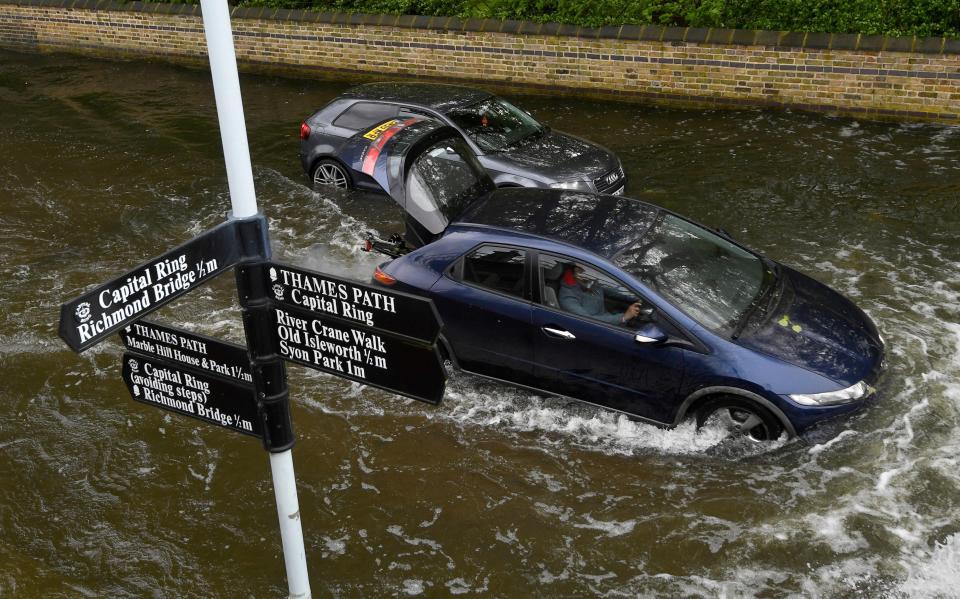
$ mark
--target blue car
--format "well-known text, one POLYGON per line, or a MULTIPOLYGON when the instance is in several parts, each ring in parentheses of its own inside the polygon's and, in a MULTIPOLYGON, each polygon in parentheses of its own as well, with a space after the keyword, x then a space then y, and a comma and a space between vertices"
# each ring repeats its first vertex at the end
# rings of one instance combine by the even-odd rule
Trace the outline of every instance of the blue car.
POLYGON ((851 301, 821 283, 737 243, 727 235, 639 199, 558 189, 497 189, 456 129, 422 120, 395 129, 384 143, 370 142, 377 156, 365 159, 369 174, 406 211, 407 235, 388 242, 368 239, 368 244, 394 258, 376 269, 375 282, 432 299, 443 319, 442 350, 454 366, 466 371, 539 391, 582 400, 659 425, 674 426, 691 417, 700 425, 716 421, 757 441, 797 435, 819 422, 858 410, 873 393, 883 364, 884 344, 873 321, 851 301))

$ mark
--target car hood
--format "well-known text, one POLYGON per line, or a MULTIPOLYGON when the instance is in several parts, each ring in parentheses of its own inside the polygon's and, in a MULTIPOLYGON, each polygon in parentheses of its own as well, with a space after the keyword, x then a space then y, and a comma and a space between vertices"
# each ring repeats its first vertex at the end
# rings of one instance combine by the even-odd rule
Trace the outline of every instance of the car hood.
POLYGON ((776 357, 784 361, 819 374, 845 387, 865 379, 871 379, 878 369, 883 351, 876 327, 866 314, 845 297, 821 283, 794 270, 781 266, 781 279, 778 283, 780 299, 749 332, 745 332, 738 341, 741 345, 776 357))
POLYGON ((546 179, 550 182, 586 180, 591 181, 609 172, 618 166, 615 156, 603 147, 571 135, 548 129, 542 134, 533 136, 513 146, 506 151, 488 155, 490 161, 511 164, 514 169, 519 168, 537 178, 546 179))

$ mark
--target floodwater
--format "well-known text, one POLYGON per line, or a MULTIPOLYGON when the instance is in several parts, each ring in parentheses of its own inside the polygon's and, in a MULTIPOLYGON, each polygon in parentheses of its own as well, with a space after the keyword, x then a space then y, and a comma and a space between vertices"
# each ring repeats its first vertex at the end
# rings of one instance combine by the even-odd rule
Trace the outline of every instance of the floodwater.
MULTIPOLYGON (((830 116, 760 111, 683 111, 561 98, 510 96, 550 126, 600 141, 621 155, 630 179, 628 190, 654 192, 662 204, 714 226, 848 294, 878 322, 889 346, 889 363, 875 406, 797 439, 762 446, 732 442, 718 431, 662 430, 614 414, 463 375, 453 375, 441 406, 433 407, 290 365, 296 444, 294 454, 312 587, 315 597, 440 596, 956 597, 960 576, 960 128, 925 124, 872 123, 830 116)), ((59 304, 222 221, 230 208, 209 73, 164 65, 0 52, 0 571, 0 597, 282 597, 287 593, 268 458, 256 440, 133 402, 120 378, 121 346, 115 339, 76 356, 55 336, 59 304)), ((275 255, 286 262, 367 280, 379 259, 357 250, 361 234, 397 231, 398 215, 383 197, 312 191, 307 186, 296 155, 300 120, 351 83, 244 75, 242 84, 258 200, 271 220, 275 255)), ((157 313, 156 320, 232 341, 243 339, 232 276, 226 275, 157 313)))

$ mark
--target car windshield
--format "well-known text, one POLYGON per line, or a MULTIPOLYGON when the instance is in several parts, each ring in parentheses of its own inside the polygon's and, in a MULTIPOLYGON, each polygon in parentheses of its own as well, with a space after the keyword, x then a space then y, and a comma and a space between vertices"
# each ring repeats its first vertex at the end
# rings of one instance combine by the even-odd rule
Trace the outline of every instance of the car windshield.
POLYGON ((765 269, 762 259, 718 235, 671 214, 663 214, 638 242, 615 258, 616 264, 650 287, 708 329, 721 334, 733 334, 740 321, 748 316, 752 305, 763 293, 765 269))
POLYGON ((433 145, 419 155, 407 174, 405 211, 432 233, 440 234, 452 219, 457 218, 470 203, 490 190, 491 184, 483 169, 463 140, 459 138, 444 140, 433 145))
POLYGON ((464 107, 453 108, 446 115, 471 138, 483 151, 494 152, 502 151, 531 136, 541 133, 545 128, 532 117, 503 99, 491 97, 480 102, 464 107))

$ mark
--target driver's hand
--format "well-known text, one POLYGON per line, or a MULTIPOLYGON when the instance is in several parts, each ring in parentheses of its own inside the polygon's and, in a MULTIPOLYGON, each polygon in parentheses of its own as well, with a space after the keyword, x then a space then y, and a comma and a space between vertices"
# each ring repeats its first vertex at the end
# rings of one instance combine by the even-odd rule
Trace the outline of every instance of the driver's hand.
POLYGON ((623 317, 623 322, 628 322, 638 317, 640 313, 641 306, 641 302, 633 302, 626 310, 623 317))

